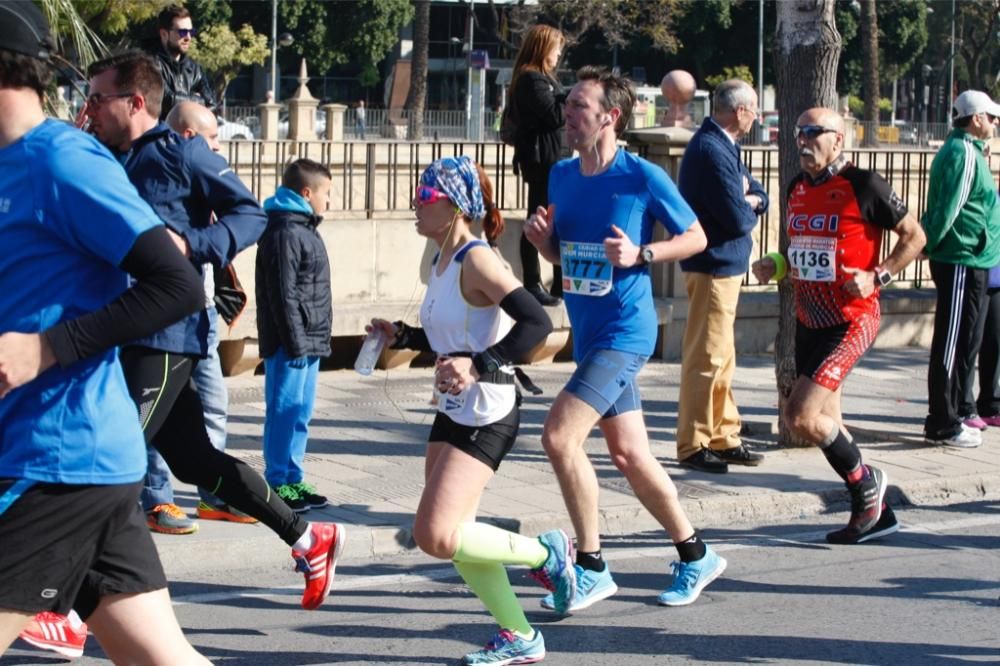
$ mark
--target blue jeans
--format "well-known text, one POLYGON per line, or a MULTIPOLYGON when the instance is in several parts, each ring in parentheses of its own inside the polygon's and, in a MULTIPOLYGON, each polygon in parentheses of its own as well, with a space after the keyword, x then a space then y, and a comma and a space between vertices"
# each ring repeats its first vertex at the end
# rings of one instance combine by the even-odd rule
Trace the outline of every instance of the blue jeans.
MULTIPOLYGON (((191 375, 202 403, 206 430, 213 446, 220 451, 226 450, 226 427, 228 407, 228 394, 222 373, 218 350, 219 339, 218 330, 218 317, 215 308, 207 308, 210 326, 208 336, 208 357, 197 362, 191 375)), ((147 446, 147 472, 141 497, 143 509, 147 511, 159 504, 174 503, 174 497, 170 470, 160 454, 151 446, 147 446)), ((213 507, 225 504, 205 489, 199 488, 200 499, 213 507)))
POLYGON ((305 360, 289 358, 283 348, 279 346, 275 354, 265 360, 265 393, 266 407, 263 440, 263 452, 265 463, 265 479, 272 487, 304 481, 303 462, 308 436, 308 427, 314 405, 319 366, 319 357, 309 357, 305 360))

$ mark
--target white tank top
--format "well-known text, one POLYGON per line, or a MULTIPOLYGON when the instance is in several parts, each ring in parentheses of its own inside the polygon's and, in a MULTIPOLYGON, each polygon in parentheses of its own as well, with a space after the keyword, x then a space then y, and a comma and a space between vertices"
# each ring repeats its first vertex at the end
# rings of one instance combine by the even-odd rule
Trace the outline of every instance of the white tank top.
MULTIPOLYGON (((420 321, 432 349, 441 357, 456 352, 481 352, 505 336, 512 326, 512 319, 496 305, 484 306, 469 305, 461 291, 461 266, 468 250, 477 246, 489 247, 482 240, 472 240, 456 252, 442 273, 438 276, 437 255, 432 264, 428 285, 420 311, 420 321)), ((514 385, 476 382, 457 395, 437 392, 437 409, 459 424, 476 427, 495 422, 508 414, 516 402, 516 389, 514 385)), ((513 375, 513 368, 508 366, 500 370, 513 375)))

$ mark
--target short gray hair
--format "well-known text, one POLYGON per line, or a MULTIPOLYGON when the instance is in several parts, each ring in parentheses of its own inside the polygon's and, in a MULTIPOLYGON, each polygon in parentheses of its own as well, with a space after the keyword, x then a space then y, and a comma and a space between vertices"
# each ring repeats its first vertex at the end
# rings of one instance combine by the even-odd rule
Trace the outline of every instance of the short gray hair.
POLYGON ((741 105, 751 109, 754 101, 753 97, 755 93, 749 83, 740 79, 731 79, 722 82, 716 87, 713 97, 713 112, 725 110, 730 111, 736 111, 741 105))

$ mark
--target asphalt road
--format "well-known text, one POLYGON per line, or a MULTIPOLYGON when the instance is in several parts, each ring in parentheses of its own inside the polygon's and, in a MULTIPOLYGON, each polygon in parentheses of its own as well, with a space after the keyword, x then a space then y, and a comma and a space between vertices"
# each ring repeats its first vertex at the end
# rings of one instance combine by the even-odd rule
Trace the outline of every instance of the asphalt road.
MULTIPOLYGON (((852 547, 829 547, 822 539, 826 531, 839 526, 841 515, 815 517, 792 524, 715 529, 704 534, 730 562, 726 574, 708 588, 696 604, 683 608, 657 607, 655 597, 667 581, 668 558, 674 557, 657 533, 642 533, 607 541, 604 548, 620 589, 616 596, 572 617, 558 618, 538 607, 541 591, 514 569, 511 576, 533 623, 543 631, 549 653, 544 663, 583 666, 615 664, 908 664, 997 663, 1000 659, 1000 501, 897 511, 904 530, 880 542, 852 547)), ((318 612, 299 610, 300 577, 292 571, 250 570, 213 571, 207 562, 205 574, 171 583, 177 614, 191 641, 214 663, 240 665, 394 664, 455 664, 460 656, 484 643, 494 630, 490 620, 448 565, 417 555, 372 563, 340 565, 333 595, 318 612)), ((15 643, 0 665, 61 663, 62 659, 15 643)), ((85 666, 108 663, 92 636, 85 656, 73 663, 85 666)))

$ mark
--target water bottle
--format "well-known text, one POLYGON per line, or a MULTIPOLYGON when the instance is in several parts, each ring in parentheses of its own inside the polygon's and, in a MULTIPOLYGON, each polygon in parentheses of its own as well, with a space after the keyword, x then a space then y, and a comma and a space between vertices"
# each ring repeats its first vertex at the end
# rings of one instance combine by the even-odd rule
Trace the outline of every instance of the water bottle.
POLYGON ((372 328, 365 338, 353 368, 359 373, 366 376, 372 373, 376 364, 387 341, 386 336, 381 328, 372 328))

